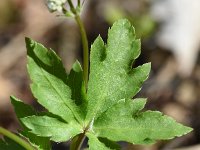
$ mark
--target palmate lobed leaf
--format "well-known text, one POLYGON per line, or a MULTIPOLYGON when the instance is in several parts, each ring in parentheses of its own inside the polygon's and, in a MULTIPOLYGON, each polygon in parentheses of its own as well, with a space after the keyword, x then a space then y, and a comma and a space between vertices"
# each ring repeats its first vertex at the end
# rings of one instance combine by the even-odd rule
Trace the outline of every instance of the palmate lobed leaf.
POLYGON ((132 68, 133 63, 140 53, 140 41, 135 38, 135 31, 128 20, 123 19, 116 22, 109 31, 107 44, 104 43, 100 36, 96 39, 91 48, 91 52, 90 71, 87 95, 84 85, 82 69, 78 61, 75 63, 69 75, 65 71, 60 58, 51 50, 46 49, 45 47, 30 39, 26 39, 28 54, 28 69, 32 82, 31 88, 34 96, 41 105, 45 107, 48 111, 55 115, 48 115, 48 113, 38 114, 27 114, 23 116, 23 111, 26 111, 26 106, 20 111, 16 109, 21 116, 21 122, 29 129, 29 133, 35 134, 37 136, 45 137, 57 142, 66 141, 81 133, 85 133, 89 140, 89 150, 103 150, 120 149, 115 142, 124 141, 136 144, 146 144, 153 143, 157 140, 164 139, 170 139, 174 137, 183 135, 191 131, 191 128, 183 126, 171 118, 161 114, 160 112, 152 111, 141 112, 146 103, 146 99, 138 98, 133 100, 132 97, 135 96, 148 76, 150 71, 150 64, 148 63, 136 68, 132 68))
POLYGON ((86 117, 86 121, 90 121, 93 117, 98 117, 98 115, 106 110, 111 106, 121 99, 126 98, 130 98, 134 96, 141 88, 142 83, 146 80, 149 74, 150 70, 150 64, 145 64, 136 68, 132 68, 132 64, 139 55, 140 53, 140 40, 135 39, 135 33, 134 29, 131 25, 127 20, 121 20, 116 22, 109 31, 107 44, 106 46, 100 36, 97 38, 91 48, 91 54, 90 73, 88 85, 88 90, 87 94, 88 98, 88 112, 86 117))
POLYGON ((87 96, 88 96, 88 112, 86 118, 86 122, 90 122, 90 132, 93 136, 89 135, 89 145, 93 146, 94 141, 96 141, 95 149, 104 149, 105 145, 98 140, 99 137, 107 138, 112 141, 126 141, 135 144, 148 144, 153 143, 157 140, 162 139, 169 139, 186 134, 191 131, 191 128, 183 126, 171 118, 163 115, 159 112, 148 111, 144 112, 140 112, 144 107, 146 100, 144 99, 137 99, 133 100, 131 99, 141 88, 142 84, 148 77, 150 70, 150 64, 145 64, 136 68, 132 68, 132 64, 139 55, 140 53, 140 41, 135 38, 135 33, 134 29, 128 20, 123 19, 116 22, 109 31, 107 44, 105 45, 103 41, 100 37, 97 38, 91 48, 91 62, 87 96))

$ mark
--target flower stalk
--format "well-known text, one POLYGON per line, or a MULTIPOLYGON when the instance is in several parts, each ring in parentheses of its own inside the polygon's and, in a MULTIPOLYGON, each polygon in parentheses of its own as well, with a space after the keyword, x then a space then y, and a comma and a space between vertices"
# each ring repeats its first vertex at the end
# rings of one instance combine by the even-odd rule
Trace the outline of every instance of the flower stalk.
MULTIPOLYGON (((89 73, 89 56, 88 41, 87 36, 84 25, 80 17, 79 11, 78 13, 77 10, 74 6, 71 0, 67 0, 70 7, 70 11, 74 14, 76 22, 79 27, 81 35, 83 47, 83 68, 84 76, 85 86, 87 90, 87 85, 89 73)), ((80 7, 80 0, 78 0, 78 6, 76 7, 80 7)))
POLYGON ((75 7, 71 0, 48 0, 47 5, 47 6, 51 13, 52 12, 57 11, 62 13, 66 15, 67 16, 73 16, 75 19, 78 26, 80 30, 82 40, 83 50, 83 73, 85 84, 86 90, 87 88, 88 79, 89 73, 89 56, 88 41, 86 33, 83 22, 82 21, 80 17, 80 14, 81 4, 80 0, 77 0, 77 6, 75 7), (65 7, 65 5, 67 2, 70 8, 69 12, 65 7))

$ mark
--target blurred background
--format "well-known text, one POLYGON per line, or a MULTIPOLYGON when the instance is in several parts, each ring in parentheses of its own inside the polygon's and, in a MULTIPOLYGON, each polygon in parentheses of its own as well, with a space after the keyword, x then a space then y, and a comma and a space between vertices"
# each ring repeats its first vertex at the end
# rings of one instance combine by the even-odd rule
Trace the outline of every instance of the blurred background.
MULTIPOLYGON (((194 0, 122 0, 86 0, 82 17, 87 31, 89 41, 89 45, 93 43, 94 39, 100 34, 106 42, 107 31, 114 21, 120 18, 128 18, 132 23, 136 29, 137 38, 141 38, 142 44, 142 54, 136 62, 136 66, 148 62, 152 62, 152 70, 149 78, 144 85, 137 97, 148 97, 148 102, 145 109, 158 110, 174 118, 179 122, 194 128, 194 132, 182 137, 167 141, 158 141, 158 143, 151 146, 134 146, 130 144, 123 144, 124 149, 131 150, 200 150, 200 61, 199 57, 200 43, 200 0, 194 0)), ((24 38, 26 36, 44 44, 46 46, 55 50, 59 54, 63 61, 67 71, 69 71, 73 63, 77 59, 82 62, 82 46, 78 27, 72 18, 65 18, 59 14, 53 14, 49 13, 43 0, 1 0, 0 3, 0 125, 12 131, 19 129, 19 125, 10 103, 9 96, 14 95, 23 100, 27 103, 32 105, 37 109, 41 109, 33 99, 29 86, 30 81, 26 69, 26 52, 24 38)), ((53 149, 61 150, 67 147, 67 143, 61 144, 54 144, 53 149)))

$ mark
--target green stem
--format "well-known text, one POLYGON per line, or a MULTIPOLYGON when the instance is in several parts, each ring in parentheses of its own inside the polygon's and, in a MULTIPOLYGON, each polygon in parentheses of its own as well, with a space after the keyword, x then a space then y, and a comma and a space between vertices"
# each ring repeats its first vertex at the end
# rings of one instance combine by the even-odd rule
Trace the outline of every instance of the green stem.
POLYGON ((0 134, 1 134, 11 139, 23 147, 27 150, 35 150, 31 145, 16 135, 5 129, 1 127, 0 128, 0 134))
POLYGON ((86 32, 84 26, 83 22, 82 22, 79 14, 76 10, 71 0, 68 0, 68 3, 70 7, 71 12, 75 15, 75 19, 79 27, 81 35, 83 47, 83 68, 84 76, 85 86, 87 90, 88 77, 89 75, 89 56, 88 41, 86 32))
POLYGON ((88 77, 89 75, 89 52, 88 45, 88 41, 85 29, 82 21, 81 20, 79 15, 76 15, 75 18, 78 25, 80 29, 82 41, 83 47, 83 70, 84 76, 85 86, 87 90, 88 77))

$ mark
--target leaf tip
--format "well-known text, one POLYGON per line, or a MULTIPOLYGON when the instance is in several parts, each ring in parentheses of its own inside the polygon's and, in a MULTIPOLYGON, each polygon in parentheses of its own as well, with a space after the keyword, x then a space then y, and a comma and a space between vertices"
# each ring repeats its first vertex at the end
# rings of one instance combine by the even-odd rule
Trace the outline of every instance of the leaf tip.
POLYGON ((32 46, 33 47, 35 43, 31 38, 25 37, 25 40, 27 51, 32 50, 32 46))
POLYGON ((12 104, 14 104, 15 102, 19 102, 21 101, 14 96, 12 95, 11 94, 10 99, 12 104))
POLYGON ((104 42, 101 36, 99 34, 98 36, 94 42, 98 42, 96 43, 101 42, 104 46, 104 42))
POLYGON ((116 21, 113 25, 113 26, 117 24, 122 24, 123 25, 127 24, 131 25, 130 21, 126 18, 122 18, 124 19, 120 19, 116 21))
POLYGON ((11 100, 16 98, 12 95, 10 97, 11 100))
POLYGON ((130 29, 130 30, 133 34, 135 39, 135 29, 133 25, 131 23, 127 18, 122 18, 124 19, 120 19, 115 22, 111 28, 112 31, 112 28, 121 27, 123 28, 121 29, 130 29))
POLYGON ((83 71, 80 63, 78 60, 76 60, 72 67, 72 68, 75 72, 79 72, 83 71))
POLYGON ((147 63, 146 63, 142 66, 144 67, 146 72, 149 74, 151 70, 151 62, 147 63))
POLYGON ((32 39, 28 37, 25 37, 25 43, 28 45, 32 45, 30 44, 34 43, 32 39))
POLYGON ((193 128, 186 126, 182 125, 182 130, 184 131, 177 136, 178 137, 179 137, 187 134, 193 131, 193 128))

